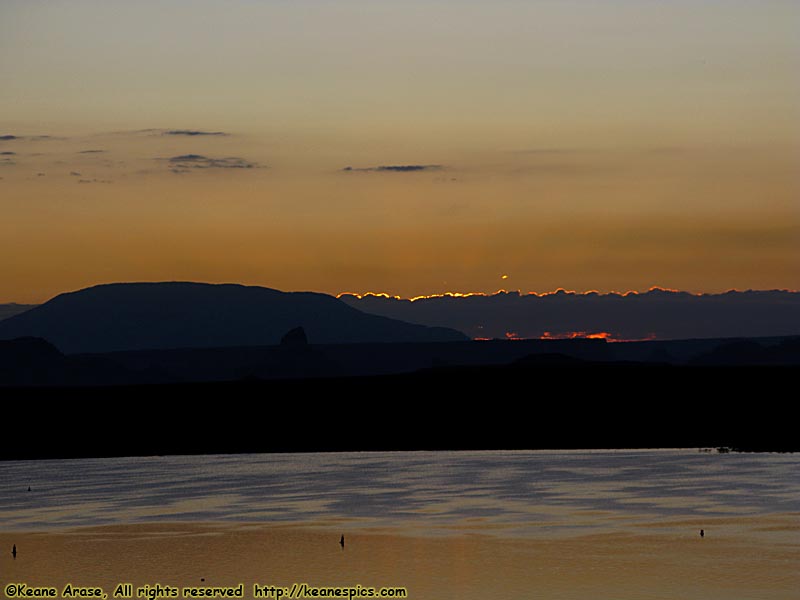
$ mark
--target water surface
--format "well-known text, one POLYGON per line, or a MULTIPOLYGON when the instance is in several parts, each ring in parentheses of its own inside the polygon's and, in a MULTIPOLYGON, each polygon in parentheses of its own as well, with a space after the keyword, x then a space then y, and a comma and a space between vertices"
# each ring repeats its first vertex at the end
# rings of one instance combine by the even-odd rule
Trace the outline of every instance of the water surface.
POLYGON ((166 522, 298 523, 325 527, 351 527, 423 535, 478 533, 507 537, 535 538, 603 533, 627 533, 656 528, 663 531, 708 527, 720 521, 753 535, 770 536, 775 542, 798 543, 797 532, 783 526, 769 527, 776 520, 800 523, 800 456, 789 454, 722 454, 692 450, 627 450, 623 451, 522 451, 271 454, 149 457, 0 462, 0 527, 4 530, 45 530, 114 524, 166 522))

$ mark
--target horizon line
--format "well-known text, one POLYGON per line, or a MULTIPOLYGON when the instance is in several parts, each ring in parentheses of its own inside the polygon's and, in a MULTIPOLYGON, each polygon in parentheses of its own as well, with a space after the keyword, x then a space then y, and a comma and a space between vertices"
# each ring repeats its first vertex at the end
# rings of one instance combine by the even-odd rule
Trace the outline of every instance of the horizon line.
POLYGON ((611 296, 628 297, 660 292, 676 294, 684 294, 696 297, 713 296, 720 296, 731 293, 754 293, 775 292, 797 294, 800 290, 787 288, 743 289, 731 288, 718 292, 697 292, 654 285, 643 291, 637 290, 618 291, 613 289, 605 292, 593 288, 582 292, 561 287, 551 291, 540 292, 501 288, 493 292, 481 292, 477 291, 467 292, 448 291, 405 297, 401 295, 380 291, 369 291, 363 292, 347 291, 332 293, 307 289, 285 290, 261 284, 245 283, 226 281, 218 282, 183 280, 137 280, 135 281, 116 281, 97 283, 78 288, 60 292, 40 302, 20 302, 16 300, 0 301, 0 305, 15 305, 34 306, 43 304, 59 296, 106 285, 177 283, 215 285, 236 285, 244 287, 259 287, 289 293, 297 293, 310 292, 328 295, 340 299, 348 295, 359 300, 373 298, 415 302, 419 300, 425 300, 449 298, 492 297, 503 295, 532 296, 540 298, 559 295, 582 296, 611 296))

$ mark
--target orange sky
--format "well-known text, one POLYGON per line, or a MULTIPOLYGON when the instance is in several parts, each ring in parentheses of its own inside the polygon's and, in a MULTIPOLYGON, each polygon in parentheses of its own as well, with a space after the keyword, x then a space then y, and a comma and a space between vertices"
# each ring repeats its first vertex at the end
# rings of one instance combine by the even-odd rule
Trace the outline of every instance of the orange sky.
POLYGON ((800 35, 800 4, 788 1, 515 1, 248 1, 174 1, 41 3, 3 0, 0 13, 0 302, 41 302, 60 292, 111 281, 187 280, 257 284, 286 290, 383 291, 406 296, 452 291, 587 289, 645 290, 654 285, 697 291, 779 288, 800 289, 800 35))

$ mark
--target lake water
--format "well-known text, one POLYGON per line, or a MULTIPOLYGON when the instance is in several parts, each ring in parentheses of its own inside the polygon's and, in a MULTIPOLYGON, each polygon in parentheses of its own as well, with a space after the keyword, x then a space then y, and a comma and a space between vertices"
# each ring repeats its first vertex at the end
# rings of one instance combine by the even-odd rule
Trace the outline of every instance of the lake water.
POLYGON ((519 537, 569 535, 642 529, 645 524, 682 527, 687 520, 700 524, 735 515, 768 518, 774 515, 800 515, 800 456, 791 454, 722 454, 692 450, 650 450, 642 451, 530 451, 271 454, 24 461, 0 463, 0 526, 5 530, 46 530, 57 528, 166 521, 211 521, 312 524, 325 527, 390 528, 422 536, 481 530, 484 534, 519 537))
POLYGON ((296 583, 331 586, 402 586, 413 600, 587 600, 796 600, 800 595, 800 455, 715 453, 686 450, 643 451, 427 452, 192 456, 3 462, 0 471, 0 585, 100 586, 109 597, 121 581, 137 586, 245 585, 245 598, 254 598, 253 586, 273 584, 289 589, 296 583))

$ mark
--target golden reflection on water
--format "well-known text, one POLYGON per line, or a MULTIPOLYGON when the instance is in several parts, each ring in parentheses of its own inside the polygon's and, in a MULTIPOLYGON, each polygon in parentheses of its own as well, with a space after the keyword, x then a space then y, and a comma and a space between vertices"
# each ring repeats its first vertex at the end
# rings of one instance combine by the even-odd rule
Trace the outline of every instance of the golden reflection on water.
POLYGON ((64 584, 101 585, 110 595, 117 583, 185 586, 245 584, 245 598, 252 598, 252 584, 285 586, 304 582, 316 586, 398 586, 407 588, 410 599, 563 599, 609 598, 620 599, 675 598, 706 600, 745 598, 791 600, 800 588, 800 540, 797 536, 798 515, 775 515, 759 526, 758 519, 727 517, 706 525, 706 538, 700 539, 696 522, 674 522, 668 527, 641 525, 641 533, 618 533, 531 539, 507 538, 475 532, 449 536, 424 536, 344 530, 346 547, 339 546, 339 531, 292 525, 141 524, 83 528, 66 531, 0 533, 0 581, 61 588, 64 584), (757 532, 760 526, 786 534, 764 538, 746 532, 757 532), (10 554, 12 543, 19 549, 16 561, 10 554))

